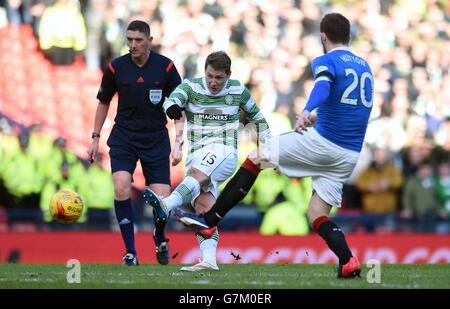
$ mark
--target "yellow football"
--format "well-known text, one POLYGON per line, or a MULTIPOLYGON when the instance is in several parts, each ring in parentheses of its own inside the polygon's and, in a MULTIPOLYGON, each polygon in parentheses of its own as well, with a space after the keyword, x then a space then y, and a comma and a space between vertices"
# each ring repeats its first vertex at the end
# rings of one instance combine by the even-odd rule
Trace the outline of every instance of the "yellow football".
POLYGON ((80 196, 75 192, 71 190, 66 189, 64 190, 60 190, 54 194, 50 201, 49 205, 51 214, 54 219, 59 222, 64 223, 71 223, 77 220, 81 216, 84 207, 83 202, 80 196))

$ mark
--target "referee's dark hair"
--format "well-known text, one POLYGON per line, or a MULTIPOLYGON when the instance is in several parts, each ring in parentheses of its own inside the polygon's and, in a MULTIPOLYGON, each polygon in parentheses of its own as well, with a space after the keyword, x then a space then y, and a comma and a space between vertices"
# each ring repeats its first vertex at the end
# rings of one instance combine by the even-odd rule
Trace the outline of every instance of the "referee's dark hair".
POLYGON ((217 51, 208 55, 205 62, 205 71, 208 65, 210 65, 216 70, 224 70, 226 74, 230 74, 231 72, 231 60, 229 56, 223 51, 217 51))
POLYGON ((329 40, 334 43, 339 43, 348 44, 350 40, 350 23, 348 19, 341 14, 337 13, 329 13, 324 16, 320 23, 320 32, 325 33, 329 40))
POLYGON ((134 20, 128 25, 127 30, 128 31, 138 31, 143 33, 147 36, 145 37, 150 37, 150 26, 145 22, 141 20, 134 20))

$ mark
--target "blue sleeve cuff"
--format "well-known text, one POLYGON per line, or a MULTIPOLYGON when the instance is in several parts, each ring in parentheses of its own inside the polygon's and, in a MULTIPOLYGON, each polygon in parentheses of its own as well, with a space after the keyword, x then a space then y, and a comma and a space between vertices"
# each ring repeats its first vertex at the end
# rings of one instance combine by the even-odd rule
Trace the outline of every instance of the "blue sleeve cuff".
POLYGON ((317 82, 316 82, 312 90, 308 100, 306 104, 305 109, 311 112, 321 104, 326 101, 330 93, 330 89, 331 85, 329 81, 319 81, 317 82))

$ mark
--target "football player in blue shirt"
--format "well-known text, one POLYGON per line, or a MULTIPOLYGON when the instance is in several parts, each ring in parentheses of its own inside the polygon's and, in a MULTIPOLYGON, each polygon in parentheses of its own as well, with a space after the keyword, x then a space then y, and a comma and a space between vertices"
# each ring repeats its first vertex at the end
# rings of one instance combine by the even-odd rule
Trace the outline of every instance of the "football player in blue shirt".
POLYGON ((373 100, 373 77, 368 63, 363 59, 353 54, 348 47, 350 40, 350 23, 342 14, 331 13, 324 16, 320 24, 320 36, 325 54, 313 60, 312 67, 315 84, 304 110, 297 116, 295 130, 274 137, 266 144, 252 152, 235 175, 228 183, 211 210, 202 215, 195 215, 184 212, 180 209, 175 210, 178 220, 202 233, 207 234, 225 215, 232 207, 242 200, 250 189, 261 169, 275 166, 283 173, 291 177, 312 177, 312 186, 313 192, 307 214, 309 222, 314 231, 320 235, 339 260, 338 277, 348 278, 360 275, 361 268, 357 258, 353 256, 348 246, 343 231, 328 217, 332 207, 341 207, 343 184, 347 181, 357 163, 364 139, 373 100), (317 116, 310 113, 317 110, 317 116))
MULTIPOLYGON (((168 132, 166 127, 167 119, 162 107, 164 100, 181 82, 181 78, 173 62, 168 58, 150 50, 152 39, 149 25, 142 21, 137 20, 130 23, 127 28, 126 35, 129 53, 113 60, 105 71, 97 97, 99 101, 96 112, 92 137, 93 141, 88 150, 88 157, 92 162, 97 153, 101 130, 108 112, 111 100, 116 92, 118 96, 118 104, 115 122, 107 142, 110 149, 111 167, 114 184, 114 201, 115 211, 127 252, 124 257, 124 265, 134 266, 138 264, 134 235, 134 226, 133 211, 130 197, 132 178, 138 160, 140 160, 146 183, 149 187, 159 195, 167 197, 170 193, 170 160, 169 155, 171 151, 168 132)), ((169 261, 168 241, 164 234, 165 221, 155 220, 155 228, 153 237, 155 242, 158 262, 166 265, 169 261)))

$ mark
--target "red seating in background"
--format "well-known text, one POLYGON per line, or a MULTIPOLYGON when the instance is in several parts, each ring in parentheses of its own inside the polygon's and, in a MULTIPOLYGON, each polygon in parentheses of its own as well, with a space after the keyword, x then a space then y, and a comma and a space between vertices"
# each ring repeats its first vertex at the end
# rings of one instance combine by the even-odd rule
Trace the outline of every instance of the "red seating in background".
MULTIPOLYGON (((86 151, 91 141, 90 137, 94 120, 97 104, 96 97, 102 76, 102 71, 98 69, 87 68, 82 58, 77 58, 74 64, 67 66, 54 66, 43 54, 39 49, 38 40, 34 37, 32 28, 28 24, 20 27, 14 26, 9 26, 0 30, 0 111, 18 122, 28 126, 34 123, 42 122, 44 124, 43 131, 53 139, 60 135, 67 138, 68 148, 82 158, 86 158, 86 151)), ((117 96, 111 102, 110 111, 102 131, 102 138, 100 144, 100 151, 104 153, 108 152, 106 140, 113 123, 117 107, 117 96)), ((139 165, 133 177, 135 186, 142 189, 145 182, 141 169, 139 165)), ((109 157, 106 156, 105 168, 109 166, 109 157)))

